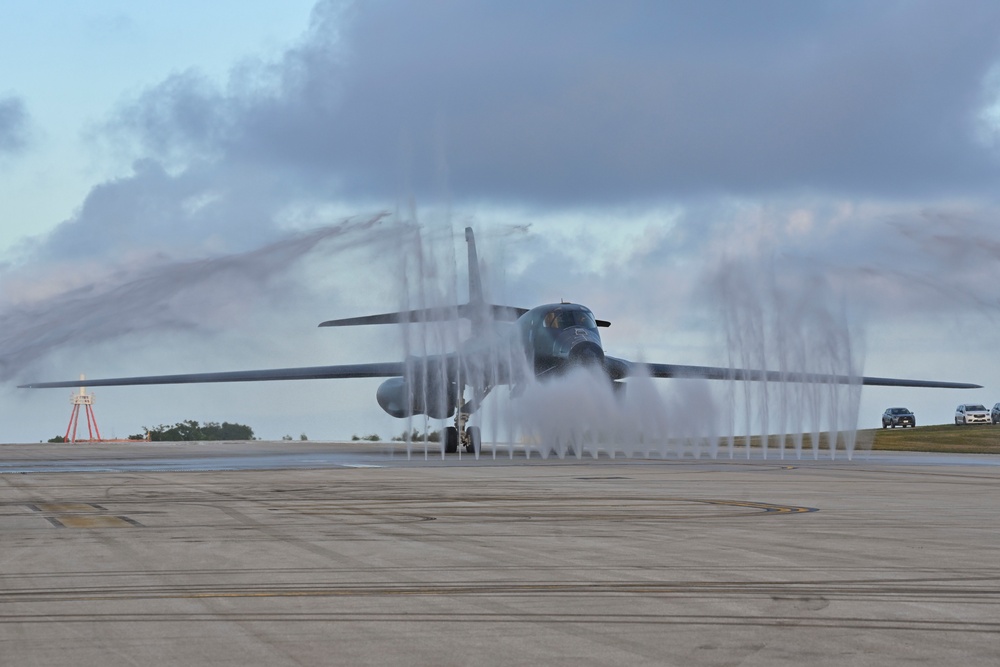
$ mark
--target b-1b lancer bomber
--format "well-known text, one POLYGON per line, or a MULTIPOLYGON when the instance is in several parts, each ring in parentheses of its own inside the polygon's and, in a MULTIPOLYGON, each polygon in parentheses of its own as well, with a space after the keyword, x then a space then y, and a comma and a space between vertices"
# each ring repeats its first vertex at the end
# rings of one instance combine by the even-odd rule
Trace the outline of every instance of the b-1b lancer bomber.
POLYGON ((473 231, 467 227, 465 233, 468 249, 468 302, 456 306, 413 310, 325 321, 318 326, 327 327, 443 321, 465 318, 471 322, 471 334, 455 351, 443 354, 409 357, 402 361, 321 366, 29 383, 21 386, 27 388, 169 384, 385 377, 375 396, 383 410, 397 419, 426 414, 429 418, 455 420, 444 432, 444 450, 452 454, 461 447, 478 455, 481 444, 481 430, 466 423, 494 388, 509 385, 515 397, 528 381, 558 376, 575 367, 588 367, 601 371, 593 376, 621 390, 627 377, 641 375, 659 378, 700 378, 718 380, 821 383, 934 388, 980 388, 979 384, 717 367, 633 362, 606 354, 598 330, 611 324, 597 318, 586 306, 570 303, 545 304, 530 309, 486 303, 473 231))

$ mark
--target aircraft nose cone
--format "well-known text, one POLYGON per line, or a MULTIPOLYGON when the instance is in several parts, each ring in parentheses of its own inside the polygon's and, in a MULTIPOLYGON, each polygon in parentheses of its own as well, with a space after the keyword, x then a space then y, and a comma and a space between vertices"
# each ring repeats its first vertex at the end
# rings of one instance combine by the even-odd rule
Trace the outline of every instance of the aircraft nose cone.
POLYGON ((573 345, 568 356, 569 362, 574 365, 603 366, 604 362, 604 353, 600 346, 590 341, 583 341, 573 345))

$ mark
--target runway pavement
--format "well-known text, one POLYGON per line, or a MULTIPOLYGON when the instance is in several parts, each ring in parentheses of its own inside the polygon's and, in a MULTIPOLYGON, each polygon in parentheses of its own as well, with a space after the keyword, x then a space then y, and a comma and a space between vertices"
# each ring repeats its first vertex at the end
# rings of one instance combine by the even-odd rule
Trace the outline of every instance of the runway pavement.
POLYGON ((1000 468, 991 457, 882 456, 841 460, 682 459, 678 460, 474 458, 407 457, 401 445, 296 443, 0 445, 0 665, 754 665, 998 664, 1000 656, 1000 468))

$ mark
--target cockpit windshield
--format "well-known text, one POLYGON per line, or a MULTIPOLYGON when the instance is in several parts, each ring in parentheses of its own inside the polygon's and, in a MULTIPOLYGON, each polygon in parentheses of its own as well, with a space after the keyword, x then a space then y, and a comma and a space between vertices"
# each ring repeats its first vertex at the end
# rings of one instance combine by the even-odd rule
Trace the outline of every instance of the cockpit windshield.
POLYGON ((559 308, 548 313, 544 319, 544 326, 551 328, 561 329, 573 327, 582 327, 590 329, 597 329, 596 321, 593 315, 590 311, 583 309, 567 309, 559 308))

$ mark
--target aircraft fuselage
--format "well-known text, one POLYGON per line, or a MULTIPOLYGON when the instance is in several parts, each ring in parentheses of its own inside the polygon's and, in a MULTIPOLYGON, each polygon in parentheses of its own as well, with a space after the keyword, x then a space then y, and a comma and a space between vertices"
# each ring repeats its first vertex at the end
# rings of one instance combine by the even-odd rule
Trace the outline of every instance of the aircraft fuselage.
POLYGON ((554 373, 576 364, 587 364, 604 365, 604 351, 596 320, 592 312, 583 305, 568 303, 542 305, 530 310, 517 320, 516 325, 522 349, 536 377, 554 373))

